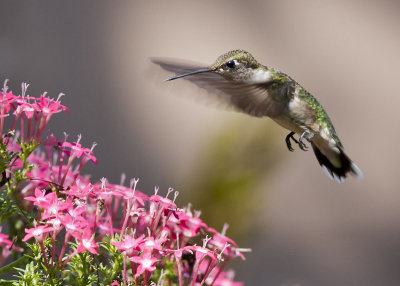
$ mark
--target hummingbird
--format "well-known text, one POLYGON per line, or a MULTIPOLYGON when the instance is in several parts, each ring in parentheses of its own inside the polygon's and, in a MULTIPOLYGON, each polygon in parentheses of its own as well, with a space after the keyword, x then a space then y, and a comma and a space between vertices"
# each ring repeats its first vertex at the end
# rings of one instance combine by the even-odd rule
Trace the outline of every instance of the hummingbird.
POLYGON ((169 81, 184 78, 213 94, 236 110, 255 117, 268 117, 284 128, 290 131, 284 140, 289 151, 295 151, 291 143, 296 143, 303 152, 308 150, 307 142, 310 144, 320 165, 328 176, 338 182, 343 182, 349 173, 361 179, 363 174, 356 164, 345 154, 343 146, 328 115, 320 103, 305 89, 288 75, 274 68, 260 64, 249 52, 240 49, 230 51, 218 57, 212 65, 203 67, 196 65, 157 59, 151 60, 166 70, 176 74, 165 81, 169 81), (297 134, 298 140, 293 136, 297 134))

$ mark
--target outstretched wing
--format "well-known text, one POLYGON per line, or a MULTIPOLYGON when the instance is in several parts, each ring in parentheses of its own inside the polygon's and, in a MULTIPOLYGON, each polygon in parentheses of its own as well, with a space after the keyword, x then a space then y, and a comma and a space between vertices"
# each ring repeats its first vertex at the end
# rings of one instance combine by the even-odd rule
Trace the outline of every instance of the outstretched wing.
MULTIPOLYGON (((215 72, 205 72, 183 77, 187 80, 206 90, 220 101, 225 103, 236 110, 256 117, 269 116, 279 113, 284 107, 284 106, 270 97, 266 88, 261 84, 251 84, 237 83, 227 80, 215 72)), ((151 59, 153 63, 157 64, 166 70, 172 72, 176 75, 190 72, 204 67, 195 64, 179 62, 175 60, 161 59, 151 59)))

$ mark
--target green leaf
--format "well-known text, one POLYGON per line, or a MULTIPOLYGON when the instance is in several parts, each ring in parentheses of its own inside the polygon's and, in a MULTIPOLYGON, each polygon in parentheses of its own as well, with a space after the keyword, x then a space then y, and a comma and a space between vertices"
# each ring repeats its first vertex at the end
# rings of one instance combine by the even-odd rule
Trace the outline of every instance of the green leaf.
POLYGON ((0 197, 0 222, 1 222, 10 217, 15 215, 19 214, 19 210, 18 208, 12 199, 8 198, 0 197))

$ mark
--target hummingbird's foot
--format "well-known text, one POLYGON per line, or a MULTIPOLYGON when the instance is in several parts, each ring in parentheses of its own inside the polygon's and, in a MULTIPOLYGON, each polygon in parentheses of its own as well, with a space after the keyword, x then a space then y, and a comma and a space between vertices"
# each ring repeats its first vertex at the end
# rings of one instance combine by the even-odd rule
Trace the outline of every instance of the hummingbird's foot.
POLYGON ((315 135, 308 131, 304 131, 301 135, 299 139, 298 146, 299 144, 300 149, 304 151, 308 151, 308 147, 303 141, 303 139, 305 139, 309 142, 311 142, 312 137, 315 135))
POLYGON ((290 141, 291 138, 296 144, 299 144, 299 141, 298 141, 292 136, 296 133, 294 132, 290 132, 286 137, 285 142, 286 140, 287 147, 289 151, 293 152, 294 151, 294 147, 293 149, 291 142, 290 141))
POLYGON ((307 150, 308 148, 307 146, 303 141, 299 141, 299 144, 298 144, 301 150, 305 151, 309 151, 307 150))

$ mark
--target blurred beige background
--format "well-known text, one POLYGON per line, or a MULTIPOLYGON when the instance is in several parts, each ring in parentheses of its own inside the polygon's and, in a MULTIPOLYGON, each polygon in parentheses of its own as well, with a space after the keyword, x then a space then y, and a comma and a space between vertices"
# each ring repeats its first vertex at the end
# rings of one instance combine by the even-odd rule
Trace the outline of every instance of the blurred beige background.
MULTIPOLYGON (((60 136, 64 130, 73 138, 82 133, 82 142, 88 146, 95 140, 98 144, 95 150, 100 165, 84 169, 96 179, 104 176, 117 183, 122 172, 126 172, 128 177, 140 177, 140 188, 151 193, 154 185, 160 185, 164 192, 170 185, 181 192, 180 205, 190 200, 191 189, 208 153, 207 148, 215 137, 229 129, 240 133, 249 126, 259 126, 253 131, 277 142, 268 150, 280 156, 264 162, 269 174, 259 177, 254 189, 240 199, 257 201, 251 214, 235 206, 231 206, 231 212, 218 214, 235 229, 231 213, 244 218, 246 224, 254 220, 258 222, 233 238, 242 246, 254 249, 246 262, 236 264, 237 279, 249 285, 400 285, 400 243, 399 146, 399 123, 400 5, 397 1, 291 1, 287 0, 271 1, 98 1, 1 1, 0 6, 0 79, 10 78, 12 90, 19 91, 21 81, 31 83, 29 94, 36 95, 45 90, 55 98, 60 91, 68 95, 62 99, 71 110, 70 115, 54 116, 51 130, 60 136), (238 48, 249 50, 260 62, 288 73, 319 99, 332 119, 348 154, 363 170, 365 178, 362 182, 351 178, 341 185, 329 180, 318 165, 312 152, 288 152, 283 139, 288 132, 268 122, 263 129, 261 120, 210 107, 187 98, 189 93, 202 93, 198 88, 184 82, 166 83, 162 81, 168 74, 151 65, 148 57, 174 57, 211 64, 221 53, 238 48)), ((202 206, 203 215, 207 215, 207 207, 202 206)), ((243 136, 255 136, 245 132, 243 136)))

